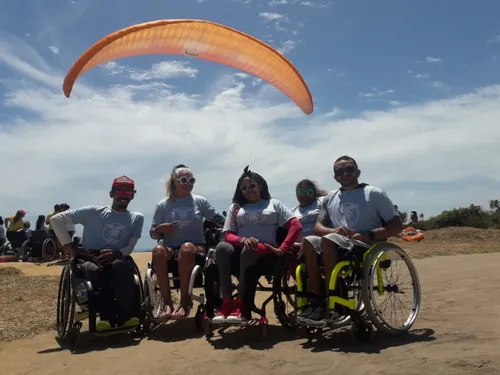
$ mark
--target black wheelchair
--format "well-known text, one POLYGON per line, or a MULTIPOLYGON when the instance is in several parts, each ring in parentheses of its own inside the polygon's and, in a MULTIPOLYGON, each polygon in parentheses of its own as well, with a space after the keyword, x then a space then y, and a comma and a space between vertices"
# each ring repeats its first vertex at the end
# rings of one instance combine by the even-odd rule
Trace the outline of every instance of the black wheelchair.
MULTIPOLYGON (((254 266, 248 269, 245 276, 249 288, 242 297, 245 305, 245 321, 237 326, 253 324, 252 313, 259 315, 257 322, 260 328, 262 337, 266 337, 268 332, 267 306, 272 300, 274 307, 274 312, 282 327, 289 331, 293 331, 297 328, 296 313, 296 285, 289 285, 290 282, 295 283, 295 270, 298 264, 297 256, 294 252, 280 256, 272 255, 265 255, 259 258, 254 266), (260 307, 255 306, 256 291, 272 293, 264 301, 260 307), (287 309, 287 304, 291 306, 290 310, 287 309), (268 285, 264 285, 263 277, 268 285)), ((222 297, 219 284, 218 270, 214 250, 208 257, 205 271, 206 277, 204 286, 207 299, 204 309, 204 331, 207 339, 213 338, 213 331, 216 326, 223 327, 232 326, 228 323, 216 324, 211 321, 222 305, 222 297)), ((235 256, 231 264, 233 280, 238 278, 239 270, 239 257, 235 256)), ((277 241, 280 245, 286 237, 287 233, 286 229, 280 227, 277 232, 277 241)), ((233 281, 233 298, 238 297, 237 283, 233 281)))
MULTIPOLYGON (((108 336, 123 333, 129 333, 136 337, 140 337, 148 330, 148 325, 145 321, 144 290, 141 277, 140 272, 132 257, 128 256, 124 260, 133 262, 135 270, 134 275, 135 292, 134 298, 139 306, 140 316, 139 315, 140 324, 135 327, 120 327, 108 329, 99 333, 96 328, 97 316, 99 315, 100 303, 99 297, 103 286, 92 285, 91 281, 85 281, 85 290, 87 297, 87 301, 82 303, 78 287, 81 280, 85 280, 83 271, 80 266, 86 261, 95 262, 95 258, 88 252, 78 254, 78 255, 71 259, 70 263, 63 268, 60 279, 58 295, 56 324, 57 334, 57 338, 62 344, 72 346, 75 342, 78 334, 83 326, 82 322, 88 318, 89 332, 97 336, 108 336)), ((110 281, 107 286, 113 291, 113 286, 110 281)))
MULTIPOLYGON (((203 330, 203 321, 205 310, 205 296, 203 292, 204 281, 206 277, 205 272, 212 256, 215 254, 215 248, 222 234, 222 230, 214 226, 206 227, 204 233, 207 250, 207 254, 197 253, 195 259, 195 264, 191 273, 189 287, 189 293, 192 301, 198 304, 194 320, 195 326, 199 331, 203 330)), ((161 318, 160 315, 164 309, 164 303, 160 291, 155 271, 152 266, 152 261, 148 262, 144 283, 146 312, 151 328, 156 327, 170 319, 161 318)), ((169 261, 168 268, 172 299, 174 303, 180 302, 180 281, 179 277, 177 259, 174 258, 169 261)))
POLYGON ((42 261, 47 262, 55 259, 57 255, 57 251, 56 244, 53 238, 48 235, 45 231, 41 230, 36 230, 31 232, 31 237, 23 242, 21 246, 21 256, 24 261, 29 261, 37 259, 41 259, 42 261))

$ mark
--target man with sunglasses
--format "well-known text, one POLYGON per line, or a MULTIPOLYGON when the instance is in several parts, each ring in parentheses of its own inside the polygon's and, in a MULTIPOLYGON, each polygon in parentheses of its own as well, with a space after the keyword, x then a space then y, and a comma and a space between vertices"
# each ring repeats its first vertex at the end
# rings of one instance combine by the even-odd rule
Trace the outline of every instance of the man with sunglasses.
POLYGON ((139 324, 139 313, 136 299, 134 297, 135 288, 133 275, 135 271, 134 264, 124 258, 132 253, 142 233, 144 217, 141 213, 128 210, 128 205, 135 195, 135 182, 125 175, 114 179, 109 195, 112 200, 112 206, 87 206, 62 212, 51 217, 50 221, 63 249, 69 251, 72 257, 82 252, 90 253, 96 257, 96 262, 85 261, 81 266, 87 279, 94 285, 99 285, 103 290, 100 296, 100 316, 101 320, 96 327, 99 332, 117 326, 133 327, 139 324), (84 226, 82 241, 83 250, 76 246, 69 235, 66 227, 72 224, 80 224, 84 226), (113 286, 113 291, 109 286, 109 280, 113 286), (101 282, 105 278, 108 282, 101 282))
POLYGON ((322 258, 324 266, 325 290, 329 290, 330 275, 338 261, 339 248, 345 251, 365 251, 372 243, 385 240, 398 234, 402 229, 401 219, 392 202, 383 190, 358 181, 361 172, 355 160, 345 155, 338 158, 334 164, 334 178, 341 185, 339 189, 332 191, 325 197, 314 229, 315 235, 305 237, 302 242, 302 247, 301 251, 305 257, 312 292, 316 297, 310 299, 309 304, 297 318, 301 322, 311 325, 323 325, 326 319, 338 319, 338 314, 334 313, 329 317, 325 299, 322 295, 320 281, 318 263, 318 254, 322 254, 322 258))

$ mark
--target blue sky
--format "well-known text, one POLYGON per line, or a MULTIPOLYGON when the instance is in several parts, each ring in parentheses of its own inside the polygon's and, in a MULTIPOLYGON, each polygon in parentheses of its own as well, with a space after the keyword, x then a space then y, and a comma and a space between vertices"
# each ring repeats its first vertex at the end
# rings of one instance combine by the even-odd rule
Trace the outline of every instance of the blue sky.
MULTIPOLYGON (((29 211, 29 216, 48 213, 54 203, 67 201, 74 207, 90 204, 108 204, 107 188, 114 177, 125 173, 137 181, 139 193, 131 207, 146 214, 146 233, 155 204, 164 195, 163 181, 173 165, 182 162, 191 166, 198 180, 196 192, 207 197, 220 210, 227 209, 238 175, 247 164, 267 178, 273 195, 291 206, 295 205, 294 186, 297 181, 308 176, 330 190, 336 186, 331 176, 331 162, 344 153, 354 156, 361 165, 363 180, 386 190, 398 206, 432 215, 449 208, 474 202, 483 204, 499 195, 500 91, 498 61, 500 57, 500 2, 482 1, 480 6, 469 1, 409 1, 185 0, 181 1, 3 0, 0 4, 0 142, 2 150, 0 196, 0 215, 4 216, 22 207, 29 211), (264 82, 240 75, 236 69, 181 56, 142 56, 123 59, 92 70, 76 81, 74 94, 67 100, 61 91, 64 74, 83 51, 100 38, 120 28, 147 21, 177 18, 203 19, 222 23, 253 35, 280 49, 299 68, 314 96, 315 112, 306 117, 288 98, 264 82)), ((150 247, 154 243, 144 235, 140 247, 150 247)))

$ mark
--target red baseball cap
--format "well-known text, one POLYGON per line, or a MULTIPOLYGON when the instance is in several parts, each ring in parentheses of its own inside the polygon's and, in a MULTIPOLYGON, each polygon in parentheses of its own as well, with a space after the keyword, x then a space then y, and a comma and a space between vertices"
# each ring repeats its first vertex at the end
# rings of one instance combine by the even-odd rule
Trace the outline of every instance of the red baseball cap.
POLYGON ((128 186, 135 187, 135 181, 130 178, 124 175, 116 178, 113 181, 112 187, 119 186, 128 186))

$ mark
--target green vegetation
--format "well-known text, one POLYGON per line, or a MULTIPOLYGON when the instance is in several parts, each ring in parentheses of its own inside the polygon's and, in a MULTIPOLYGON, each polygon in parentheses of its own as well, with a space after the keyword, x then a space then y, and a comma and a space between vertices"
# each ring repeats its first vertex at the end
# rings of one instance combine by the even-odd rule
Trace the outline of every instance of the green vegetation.
POLYGON ((434 217, 419 221, 415 226, 417 229, 426 230, 437 229, 447 227, 471 227, 485 229, 489 228, 500 229, 500 201, 497 199, 494 200, 490 200, 488 211, 480 206, 472 204, 468 207, 456 208, 444 211, 440 214, 434 217))

